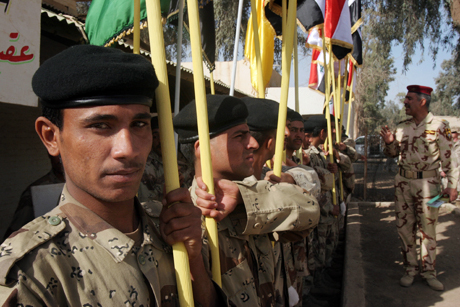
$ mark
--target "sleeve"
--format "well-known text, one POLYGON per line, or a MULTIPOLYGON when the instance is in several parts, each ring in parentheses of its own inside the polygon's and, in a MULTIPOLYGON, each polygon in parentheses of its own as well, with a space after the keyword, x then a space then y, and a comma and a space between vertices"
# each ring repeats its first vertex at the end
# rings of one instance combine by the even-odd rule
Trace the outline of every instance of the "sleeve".
POLYGON ((48 292, 42 285, 38 285, 33 283, 32 278, 28 278, 23 271, 17 271, 17 275, 19 280, 14 284, 10 286, 2 285, 0 287, 0 300, 1 306, 46 306, 57 305, 56 302, 46 301, 42 300, 38 295, 38 293, 47 293, 50 300, 52 296, 48 292))
POLYGON ((317 200, 308 192, 295 185, 283 183, 273 185, 270 182, 261 180, 249 183, 241 182, 237 182, 245 207, 247 218, 246 226, 243 232, 244 235, 251 235, 274 232, 275 231, 301 231, 316 227, 319 220, 319 216, 320 208, 317 200))
POLYGON ((347 146, 347 147, 342 153, 348 156, 352 163, 358 160, 359 156, 359 155, 356 150, 352 147, 348 145, 347 146))
POLYGON ((286 173, 290 174, 293 178, 298 186, 311 193, 314 197, 318 198, 321 192, 321 183, 317 173, 314 169, 306 166, 300 166, 298 167, 294 167, 287 170, 286 169, 286 173))
POLYGON ((446 175, 447 180, 448 178, 447 188, 451 188, 456 189, 459 175, 459 170, 457 166, 456 159, 451 155, 456 155, 452 150, 452 137, 450 129, 448 123, 444 123, 440 127, 438 131, 438 135, 437 139, 442 169, 446 175))
POLYGON ((317 174, 320 180, 321 184, 321 191, 323 192, 332 190, 333 184, 333 174, 328 170, 324 168, 317 166, 313 166, 313 167, 317 174))
POLYGON ((343 172, 347 172, 350 170, 351 164, 352 163, 350 159, 347 155, 344 154, 339 152, 340 159, 338 165, 341 171, 343 172))

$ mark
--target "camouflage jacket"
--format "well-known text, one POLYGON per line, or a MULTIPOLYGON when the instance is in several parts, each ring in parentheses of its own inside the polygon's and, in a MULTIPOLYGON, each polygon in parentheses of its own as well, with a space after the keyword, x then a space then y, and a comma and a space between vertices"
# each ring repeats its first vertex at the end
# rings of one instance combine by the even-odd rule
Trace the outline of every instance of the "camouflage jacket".
POLYGON ((452 137, 448 121, 436 119, 430 111, 425 118, 418 126, 412 118, 402 122, 397 126, 395 134, 395 140, 390 144, 385 144, 384 154, 390 157, 395 157, 399 155, 399 167, 411 171, 425 171, 438 169, 440 164, 448 179, 447 187, 456 189, 459 173, 456 162, 452 158, 452 137))
POLYGON ((35 217, 32 199, 31 187, 33 186, 53 184, 64 182, 56 176, 53 170, 51 171, 28 186, 27 188, 21 195, 18 206, 14 214, 10 224, 5 234, 5 239, 13 232, 18 230, 24 225, 33 220, 35 217))
POLYGON ((136 204, 141 220, 141 229, 143 237, 139 245, 133 240, 109 224, 73 198, 64 186, 59 206, 45 215, 37 218, 15 233, 0 246, 0 296, 2 306, 153 306, 179 306, 172 254, 172 248, 163 241, 159 233, 158 216, 162 206, 154 203, 146 203, 142 208, 136 199, 136 204))
MULTIPOLYGON (((283 183, 274 185, 267 181, 258 181, 252 176, 237 182, 244 204, 239 206, 223 220, 218 223, 218 235, 221 259, 222 287, 232 306, 273 306, 275 295, 274 289, 275 259, 271 242, 268 234, 277 231, 303 231, 312 229, 317 225, 319 218, 319 207, 316 199, 307 192, 294 185, 283 183), (301 207, 299 203, 306 203, 301 207)), ((196 181, 194 180, 190 189, 192 200, 196 203, 196 181)))
POLYGON ((346 155, 350 158, 351 162, 352 163, 356 162, 359 158, 359 152, 358 154, 354 147, 348 144, 352 144, 355 142, 351 143, 350 141, 344 141, 345 145, 347 145, 346 149, 343 151, 340 152, 346 155))
POLYGON ((324 155, 323 151, 312 145, 306 150, 310 157, 310 165, 317 173, 321 182, 322 193, 318 200, 321 210, 321 218, 320 223, 327 224, 331 223, 335 220, 331 213, 333 207, 332 194, 332 188, 334 184, 333 175, 327 168, 328 163, 324 155))

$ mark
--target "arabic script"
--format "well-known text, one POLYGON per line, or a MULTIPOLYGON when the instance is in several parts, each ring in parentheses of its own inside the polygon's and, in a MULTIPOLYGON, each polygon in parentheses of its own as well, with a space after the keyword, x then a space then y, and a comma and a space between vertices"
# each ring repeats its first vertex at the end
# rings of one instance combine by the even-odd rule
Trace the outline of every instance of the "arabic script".
MULTIPOLYGON (((24 46, 20 49, 20 53, 18 55, 14 46, 10 46, 6 51, 1 51, 0 54, 0 62, 9 62, 13 64, 17 64, 30 62, 34 58, 34 54, 27 54, 30 50, 29 46, 24 46)), ((10 37, 13 41, 17 41, 19 38, 19 33, 10 33, 10 37)))

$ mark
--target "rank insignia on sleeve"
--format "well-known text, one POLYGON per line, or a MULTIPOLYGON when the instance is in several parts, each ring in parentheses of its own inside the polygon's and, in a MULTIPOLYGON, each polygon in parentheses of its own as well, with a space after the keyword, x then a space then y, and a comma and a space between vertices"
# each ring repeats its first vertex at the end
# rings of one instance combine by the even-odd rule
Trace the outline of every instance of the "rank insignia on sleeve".
POLYGON ((451 141, 452 139, 451 129, 450 128, 446 128, 445 131, 445 133, 447 140, 451 141))

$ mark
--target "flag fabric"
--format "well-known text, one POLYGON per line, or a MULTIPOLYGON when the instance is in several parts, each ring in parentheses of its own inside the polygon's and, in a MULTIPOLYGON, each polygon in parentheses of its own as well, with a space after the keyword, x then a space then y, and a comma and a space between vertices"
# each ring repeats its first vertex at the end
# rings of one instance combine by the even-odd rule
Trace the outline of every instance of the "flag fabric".
MULTIPOLYGON (((326 4, 326 0, 297 0, 297 10, 296 14, 297 18, 297 24, 305 31, 303 32, 307 32, 312 28, 316 26, 322 25, 324 22, 324 16, 326 4)), ((265 14, 270 23, 275 31, 277 36, 282 36, 282 0, 271 0, 265 7, 265 14)))
POLYGON ((350 60, 348 67, 348 72, 347 89, 345 102, 348 103, 350 102, 350 94, 353 93, 354 93, 356 86, 356 70, 354 64, 352 60, 350 60), (353 79, 353 83, 352 81, 353 79))
POLYGON ((353 33, 360 27, 363 22, 361 12, 362 14, 361 0, 348 0, 349 9, 350 13, 351 29, 352 33, 353 33))
POLYGON ((353 51, 351 55, 354 65, 359 67, 363 64, 362 51, 362 38, 361 31, 360 27, 362 23, 361 10, 362 12, 361 5, 361 0, 348 0, 350 14, 351 28, 353 44, 353 51))
MULTIPOLYGON (((201 39, 203 55, 203 60, 211 73, 215 68, 216 39, 215 33, 215 29, 214 10, 213 1, 209 0, 199 0, 199 18, 201 33, 201 39)), ((188 32, 189 31, 188 22, 188 14, 184 14, 184 25, 188 32)))
POLYGON ((340 60, 347 56, 353 50, 353 43, 351 33, 350 13, 347 0, 326 0, 326 8, 324 24, 324 32, 326 41, 332 43, 332 51, 335 57, 340 60))
MULTIPOLYGON (((274 51, 274 44, 275 32, 270 23, 265 16, 264 0, 256 0, 258 30, 260 50, 260 54, 262 65, 262 72, 264 88, 268 85, 273 71, 274 51)), ((250 61, 251 82, 253 87, 257 90, 257 66, 255 49, 253 27, 252 21, 253 23, 254 21, 252 13, 248 21, 247 30, 245 41, 245 50, 244 55, 250 61)))
MULTIPOLYGON (((90 5, 85 23, 85 31, 88 37, 90 44, 101 46, 109 46, 120 39, 129 34, 133 31, 134 9, 134 5, 133 1, 119 0, 93 0, 90 5)), ((178 13, 178 8, 179 0, 161 0, 161 9, 162 17, 167 19, 178 13)), ((145 0, 140 0, 141 12, 140 10, 141 29, 148 25, 146 23, 147 16, 145 0)))

